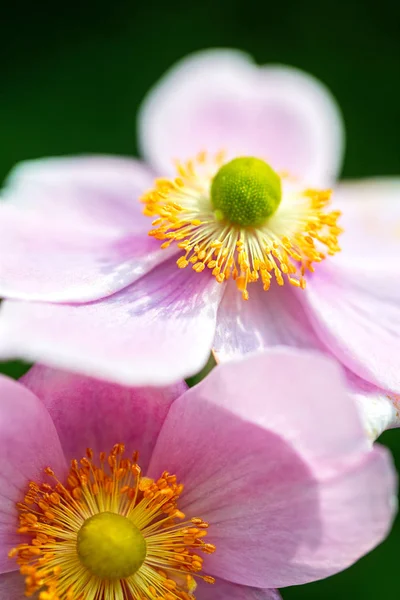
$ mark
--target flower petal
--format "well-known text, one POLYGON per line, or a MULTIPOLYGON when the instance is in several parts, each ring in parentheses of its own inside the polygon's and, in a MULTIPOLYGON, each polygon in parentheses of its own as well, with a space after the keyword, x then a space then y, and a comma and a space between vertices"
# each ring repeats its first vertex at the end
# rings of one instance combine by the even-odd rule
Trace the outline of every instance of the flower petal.
POLYGON ((361 261, 363 264, 381 260, 385 257, 398 256, 400 249, 400 178, 387 178, 360 180, 340 183, 335 189, 333 199, 334 207, 342 211, 340 223, 344 230, 339 239, 342 252, 335 256, 335 262, 346 264, 355 261, 361 261))
POLYGON ((254 155, 269 161, 274 168, 288 170, 293 174, 316 184, 334 179, 340 166, 343 148, 343 130, 341 118, 334 99, 321 83, 309 75, 293 68, 280 66, 257 67, 249 56, 239 51, 223 49, 215 49, 196 53, 175 65, 150 92, 143 104, 139 117, 139 137, 143 154, 159 172, 169 173, 172 158, 187 159, 203 150, 215 153, 225 148, 229 156, 254 155))
POLYGON ((171 383, 198 372, 207 362, 215 330, 216 313, 222 289, 209 272, 199 274, 189 269, 179 269, 173 259, 156 268, 133 285, 102 301, 78 306, 10 301, 4 302, 0 315, 0 357, 19 357, 128 385, 162 385, 171 383))
POLYGON ((229 281, 226 286, 225 292, 218 311, 216 335, 214 342, 214 350, 219 361, 225 361, 254 351, 281 345, 323 350, 323 345, 315 333, 305 312, 289 284, 282 287, 273 284, 266 293, 261 284, 251 284, 249 301, 243 301, 241 294, 238 290, 235 282, 229 281))
POLYGON ((400 427, 400 397, 389 394, 383 390, 356 376, 353 372, 346 370, 347 381, 353 398, 359 410, 367 434, 370 438, 372 443, 387 429, 400 427))
POLYGON ((173 404, 159 436, 149 469, 150 476, 156 477, 164 469, 176 474, 185 487, 180 508, 189 516, 200 516, 210 523, 209 538, 218 550, 205 561, 205 571, 233 582, 258 587, 277 587, 302 583, 325 577, 346 568, 383 539, 391 523, 394 507, 394 472, 387 453, 377 447, 372 451, 356 408, 346 392, 343 376, 335 363, 321 356, 303 352, 279 349, 218 366, 202 383, 187 392, 173 404))
POLYGON ((48 466, 54 468, 61 476, 65 475, 66 464, 56 430, 47 411, 41 402, 28 390, 18 383, 4 376, 0 376, 0 573, 15 569, 15 564, 7 556, 8 551, 17 544, 21 543, 21 536, 16 535, 16 529, 18 525, 17 518, 16 503, 23 500, 28 484, 32 479, 39 482, 44 480, 43 469, 48 466))
POLYGON ((239 585, 236 585, 218 578, 215 583, 211 585, 204 583, 200 580, 196 589, 196 598, 199 600, 277 600, 282 600, 278 591, 273 589, 263 589, 239 585))
POLYGON ((21 379, 25 386, 29 389, 43 402, 52 418, 58 433, 65 456, 69 460, 85 455, 86 448, 91 447, 96 454, 102 451, 108 452, 117 443, 124 443, 129 454, 138 449, 141 468, 145 470, 163 422, 172 402, 187 389, 186 383, 182 382, 167 387, 149 388, 129 388, 66 372, 36 365, 21 379))
POLYGON ((17 299, 62 302, 83 302, 106 297, 130 284, 147 272, 156 264, 167 257, 154 240, 145 235, 133 234, 120 238, 103 234, 94 234, 89 231, 78 231, 74 225, 62 224, 57 225, 41 217, 33 216, 8 206, 0 206, 0 296, 17 299))
POLYGON ((150 183, 150 177, 139 164, 133 161, 88 159, 50 159, 46 161, 34 161, 18 168, 11 180, 10 189, 5 193, 6 201, 0 205, 0 296, 20 299, 65 302, 94 300, 107 296, 133 282, 167 256, 159 247, 159 243, 147 235, 151 222, 141 214, 138 197, 150 183))
POLYGON ((137 198, 154 183, 154 175, 144 164, 137 160, 103 155, 72 157, 56 157, 26 161, 18 164, 11 172, 6 182, 6 187, 2 194, 6 201, 21 209, 49 215, 61 221, 67 220, 74 223, 84 223, 86 227, 113 229, 124 232, 147 231, 149 219, 143 215, 142 207, 137 198))
POLYGON ((369 264, 367 259, 362 263, 336 264, 327 265, 308 281, 307 288, 298 294, 317 334, 333 354, 350 370, 360 377, 375 385, 398 394, 400 390, 400 374, 398 357, 400 352, 400 275, 397 259, 393 258, 380 265, 369 264))
POLYGON ((6 600, 23 600, 25 597, 25 591, 24 578, 19 572, 16 571, 0 575, 0 598, 6 600))

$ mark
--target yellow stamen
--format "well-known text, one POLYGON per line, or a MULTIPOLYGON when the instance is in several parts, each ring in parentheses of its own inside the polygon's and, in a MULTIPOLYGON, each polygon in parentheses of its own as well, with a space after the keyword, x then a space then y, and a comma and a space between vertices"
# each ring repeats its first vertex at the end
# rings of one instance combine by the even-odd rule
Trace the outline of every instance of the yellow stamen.
POLYGON ((160 247, 167 248, 174 242, 184 252, 177 260, 178 268, 187 268, 190 264, 195 272, 202 273, 207 267, 220 284, 232 277, 245 300, 249 297, 247 286, 260 280, 266 292, 274 279, 279 286, 286 282, 296 287, 304 289, 306 284, 305 272, 314 272, 314 265, 339 251, 338 238, 342 230, 337 223, 340 211, 326 211, 331 195, 331 190, 301 189, 286 175, 281 174, 282 188, 282 199, 276 211, 260 225, 242 226, 227 220, 212 204, 210 191, 213 179, 225 161, 221 152, 215 157, 209 157, 202 151, 195 160, 177 164, 178 177, 173 180, 160 179, 155 181, 155 188, 146 193, 140 200, 145 204, 144 213, 153 218, 153 228, 148 234, 163 242, 160 247))
POLYGON ((178 483, 175 475, 164 472, 157 481, 142 476, 136 452, 131 459, 124 458, 124 445, 116 444, 108 456, 101 452, 99 464, 93 462, 93 452, 89 449, 82 461, 72 461, 66 484, 61 483, 49 467, 44 472, 54 480, 54 484, 31 482, 23 502, 17 505, 20 523, 18 531, 32 538, 10 551, 9 556, 16 559, 25 578, 27 597, 38 592, 38 600, 81 600, 106 598, 112 600, 193 600, 197 576, 209 583, 215 582, 212 577, 201 574, 203 559, 198 553, 212 554, 216 546, 203 542, 208 526, 199 516, 188 520, 176 505, 184 486, 178 483), (135 554, 127 556, 125 550, 135 554))

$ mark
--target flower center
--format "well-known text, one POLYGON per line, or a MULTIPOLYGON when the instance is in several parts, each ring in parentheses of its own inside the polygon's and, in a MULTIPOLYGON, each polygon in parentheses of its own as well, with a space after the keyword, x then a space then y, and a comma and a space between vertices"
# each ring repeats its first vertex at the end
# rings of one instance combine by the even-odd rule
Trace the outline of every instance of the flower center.
POLYGON ((234 159, 221 167, 213 179, 210 192, 212 204, 215 210, 216 218, 220 220, 225 219, 231 223, 243 227, 257 227, 263 225, 266 221, 277 209, 281 200, 282 194, 280 177, 268 164, 258 158, 248 157, 234 159))
POLYGON ((108 456, 101 452, 98 464, 93 459, 93 452, 88 448, 87 456, 79 461, 73 460, 66 484, 61 482, 49 467, 45 471, 55 484, 31 482, 23 502, 18 503, 20 525, 18 532, 30 538, 9 552, 9 556, 16 558, 26 582, 26 595, 31 596, 37 592, 39 600, 84 600, 88 598, 114 600, 154 600, 158 598, 166 600, 193 600, 197 577, 214 584, 214 579, 201 573, 203 560, 199 553, 213 554, 215 546, 204 541, 209 524, 198 517, 186 518, 176 505, 183 488, 174 475, 164 472, 157 481, 142 476, 135 452, 131 459, 123 458, 124 446, 118 443, 108 456))
POLYGON ((274 280, 279 285, 286 283, 304 289, 306 285, 306 274, 315 270, 314 265, 339 251, 338 236, 342 231, 337 222, 341 212, 326 210, 331 194, 330 190, 306 189, 286 175, 279 176, 264 161, 251 157, 237 158, 225 164, 223 153, 209 157, 204 151, 193 160, 177 164, 178 175, 174 180, 157 179, 153 188, 140 199, 145 205, 144 214, 154 218, 149 235, 162 241, 161 248, 167 248, 174 242, 183 253, 177 260, 177 267, 182 268, 190 267, 199 274, 208 268, 219 283, 233 279, 244 300, 249 299, 248 284, 260 282, 266 292, 274 280))
POLYGON ((77 542, 77 550, 80 561, 86 567, 95 575, 101 578, 111 579, 128 577, 136 572, 144 562, 146 555, 146 542, 140 531, 127 517, 109 512, 104 512, 95 515, 86 520, 78 533, 77 542))

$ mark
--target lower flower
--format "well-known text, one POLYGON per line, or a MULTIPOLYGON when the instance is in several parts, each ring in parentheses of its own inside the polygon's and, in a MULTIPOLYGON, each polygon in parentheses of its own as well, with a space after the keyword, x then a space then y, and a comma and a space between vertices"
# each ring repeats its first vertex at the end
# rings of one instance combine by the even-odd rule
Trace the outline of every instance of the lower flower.
POLYGON ((344 569, 381 541, 387 533, 394 515, 395 477, 387 450, 371 444, 363 430, 358 411, 345 389, 339 368, 325 358, 307 353, 278 350, 216 367, 199 385, 187 391, 184 383, 165 388, 128 388, 38 366, 34 367, 19 383, 0 376, 0 598, 21 600, 24 594, 39 600, 275 600, 280 597, 274 588, 318 580, 344 569), (138 449, 141 455, 125 453, 125 449, 138 449), (113 448, 107 456, 102 450, 113 448))
POLYGON ((26 595, 30 596, 40 589, 44 589, 40 595, 40 600, 100 598, 149 599, 187 600, 196 588, 195 576, 208 583, 214 583, 214 578, 201 574, 203 559, 197 552, 212 554, 216 546, 203 542, 209 525, 200 518, 185 519, 185 515, 176 506, 184 485, 178 483, 175 475, 164 472, 157 481, 142 476, 135 452, 131 459, 124 457, 124 445, 116 444, 110 454, 100 453, 99 462, 94 462, 92 449, 87 449, 87 457, 73 461, 65 484, 58 480, 51 468, 46 468, 45 473, 55 481, 55 485, 31 483, 23 502, 17 504, 20 515, 19 533, 32 536, 31 541, 23 543, 10 551, 9 556, 16 557, 26 581, 26 595))

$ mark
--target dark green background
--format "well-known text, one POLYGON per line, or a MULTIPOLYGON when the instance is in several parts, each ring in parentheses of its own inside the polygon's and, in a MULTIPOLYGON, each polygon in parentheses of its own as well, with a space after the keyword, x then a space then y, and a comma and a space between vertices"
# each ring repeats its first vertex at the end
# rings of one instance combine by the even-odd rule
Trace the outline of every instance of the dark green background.
MULTIPOLYGON (((0 106, 1 112, 0 178, 4 177, 14 163, 27 158, 69 153, 98 152, 132 155, 136 153, 135 114, 143 95, 171 64, 191 51, 213 46, 236 47, 250 52, 259 63, 276 62, 291 64, 310 72, 325 82, 335 94, 344 114, 347 131, 347 148, 343 174, 345 178, 400 173, 400 37, 399 32, 400 4, 386 0, 357 2, 278 1, 274 3, 254 1, 153 2, 88 0, 81 3, 30 2, 26 0, 3 5, 0 44, 2 63, 0 106)), ((375 600, 397 597, 400 549, 400 522, 382 546, 346 572, 325 581, 283 591, 284 599, 351 599, 355 596, 375 600)), ((391 447, 400 467, 400 431, 385 433, 383 441, 391 447)), ((16 376, 23 367, 14 363, 1 369, 16 376)))

